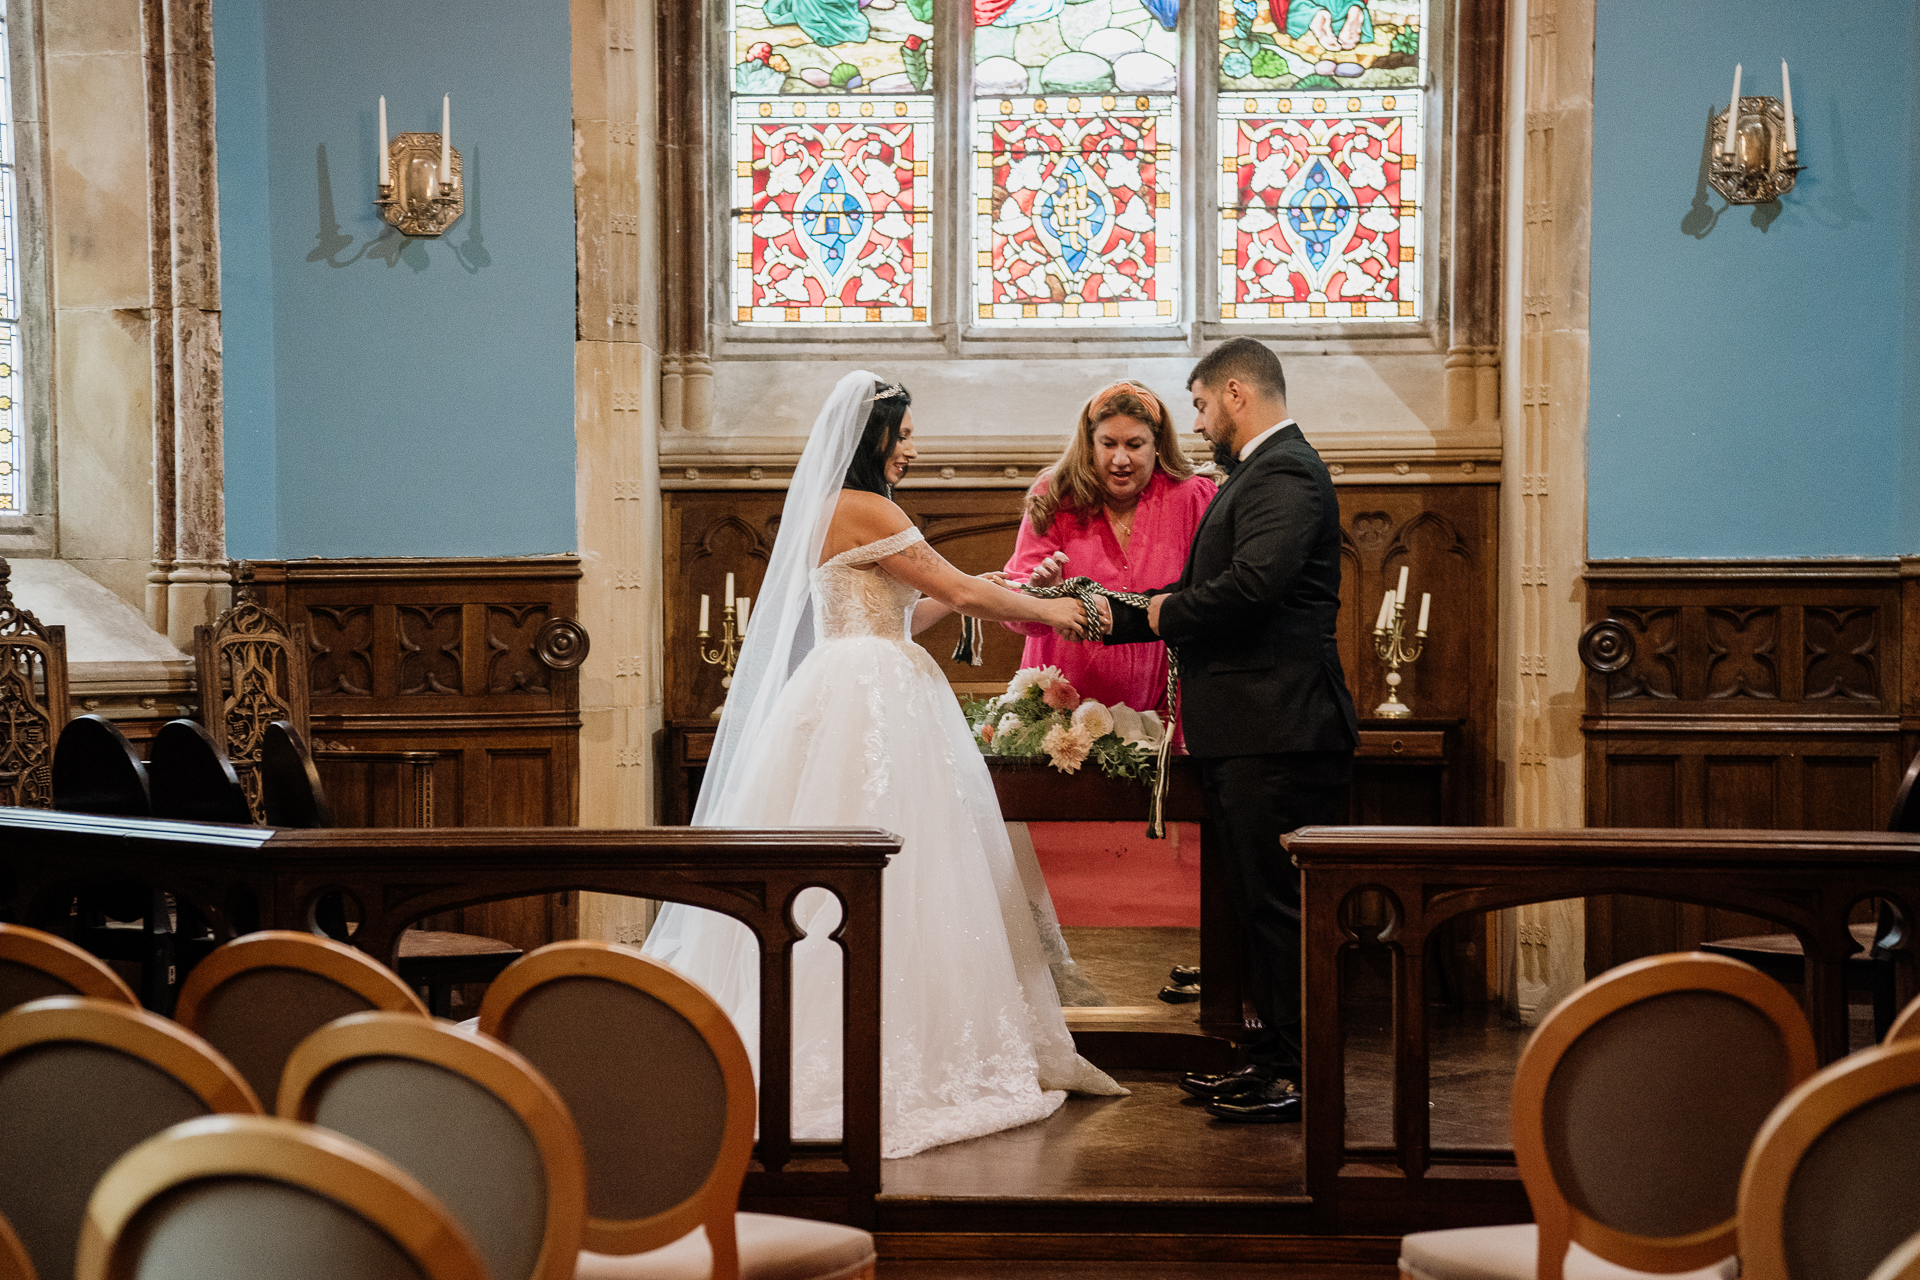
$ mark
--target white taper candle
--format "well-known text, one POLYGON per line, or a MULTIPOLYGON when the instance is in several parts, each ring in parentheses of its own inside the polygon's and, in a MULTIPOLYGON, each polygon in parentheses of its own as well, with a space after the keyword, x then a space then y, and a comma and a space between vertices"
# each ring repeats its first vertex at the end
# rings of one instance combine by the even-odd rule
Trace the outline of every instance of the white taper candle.
POLYGON ((710 614, 710 595, 703 594, 700 598, 700 610, 698 631, 701 636, 707 635, 709 631, 710 614))
POLYGON ((1395 593, 1390 590, 1385 593, 1382 605, 1376 619, 1375 631, 1385 631, 1391 624, 1393 606, 1395 601, 1395 593))
POLYGON ((1427 629, 1431 598, 1430 593, 1423 593, 1416 628, 1417 633, 1424 634, 1427 629))
POLYGON ((1406 599, 1409 571, 1408 567, 1404 565, 1400 568, 1396 593, 1396 603, 1399 607, 1404 608, 1406 599))
POLYGON ((388 150, 388 127, 386 103, 383 94, 379 99, 379 182, 381 186, 391 185, 390 161, 388 150))
POLYGON ((1737 63, 1733 85, 1732 96, 1725 131, 1723 149, 1730 157, 1734 153, 1736 128, 1738 123, 1740 107, 1740 90, 1742 67, 1737 63))
POLYGON ((1790 152, 1797 151, 1795 123, 1788 65, 1787 61, 1782 59, 1782 76, 1785 123, 1785 150, 1790 152))
POLYGON ((443 95, 443 116, 441 134, 441 147, 439 171, 439 181, 442 187, 451 185, 450 146, 450 95, 443 95))
POLYGON ((736 602, 737 618, 737 634, 743 637, 746 632, 748 624, 750 601, 750 597, 740 596, 736 602))
POLYGON ((730 571, 725 577, 725 605, 732 606, 735 602, 735 575, 730 571))

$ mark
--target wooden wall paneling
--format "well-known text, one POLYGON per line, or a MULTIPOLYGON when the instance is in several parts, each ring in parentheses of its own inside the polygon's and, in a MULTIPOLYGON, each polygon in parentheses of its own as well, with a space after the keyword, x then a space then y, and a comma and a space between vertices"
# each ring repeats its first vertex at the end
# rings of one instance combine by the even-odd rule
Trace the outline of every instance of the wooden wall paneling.
MULTIPOLYGON (((975 574, 1002 569, 1012 555, 1024 507, 1025 491, 1014 489, 966 491, 936 490, 903 490, 899 496, 902 506, 921 528, 931 546, 963 572, 975 574)), ((983 665, 976 667, 955 663, 951 657, 958 643, 961 625, 957 616, 948 616, 919 637, 921 644, 932 654, 951 683, 960 688, 975 686, 980 692, 999 692, 1018 670, 1026 638, 996 623, 984 626, 983 665)))
MULTIPOLYGON (((1893 562, 1846 565, 1770 565, 1668 562, 1655 565, 1593 565, 1588 580, 1588 626, 1626 658, 1616 669, 1589 671, 1584 719, 1589 826, 1740 829, 1876 830, 1882 827, 1909 751, 1899 710, 1911 697, 1903 678, 1912 665, 1910 586, 1893 562)), ((1778 930, 1773 923, 1732 912, 1617 897, 1588 902, 1588 961, 1590 973, 1643 955, 1695 946, 1702 941, 1778 930)))
MULTIPOLYGON (((256 562, 255 575, 262 601, 309 635, 313 734, 316 759, 339 825, 406 826, 413 813, 412 781, 398 764, 352 757, 350 752, 432 751, 433 820, 436 826, 565 826, 576 821, 579 717, 578 670, 542 661, 544 628, 577 615, 579 564, 574 556, 487 560, 375 560, 256 562)), ((427 926, 499 937, 527 950, 576 933, 577 901, 569 894, 473 907, 428 920, 427 926)))

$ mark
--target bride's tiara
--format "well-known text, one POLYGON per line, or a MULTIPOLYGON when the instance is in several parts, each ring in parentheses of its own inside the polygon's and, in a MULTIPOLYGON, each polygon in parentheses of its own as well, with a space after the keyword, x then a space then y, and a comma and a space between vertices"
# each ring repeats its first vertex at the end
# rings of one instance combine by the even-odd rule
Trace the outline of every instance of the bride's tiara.
POLYGON ((880 400, 904 396, 906 392, 904 386, 899 384, 882 384, 877 385, 875 393, 867 403, 871 403, 880 400))

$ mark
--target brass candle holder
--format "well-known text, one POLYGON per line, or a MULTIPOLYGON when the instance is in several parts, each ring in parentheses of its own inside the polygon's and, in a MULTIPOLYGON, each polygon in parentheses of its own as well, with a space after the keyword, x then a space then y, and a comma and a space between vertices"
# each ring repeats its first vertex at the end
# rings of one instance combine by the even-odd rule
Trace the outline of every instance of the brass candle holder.
POLYGON ((1405 636, 1405 605, 1396 599, 1392 609, 1390 623, 1386 626, 1377 626, 1373 631, 1376 655, 1390 666, 1386 679, 1389 689, 1388 699, 1374 709, 1374 716, 1382 718, 1411 718, 1412 709, 1398 699, 1398 688, 1402 681, 1399 668, 1404 665, 1411 665, 1422 654, 1426 632, 1424 628, 1416 631, 1410 641, 1405 636))
MULTIPOLYGON (((718 646, 710 649, 706 643, 710 638, 708 630, 702 629, 697 634, 697 650, 702 661, 708 665, 718 665, 723 668, 722 689, 730 689, 732 674, 737 665, 741 646, 741 637, 736 625, 737 613, 735 603, 726 603, 722 610, 722 628, 718 646)), ((724 694, 721 703, 709 714, 712 719, 719 719, 724 711, 725 699, 724 694)))

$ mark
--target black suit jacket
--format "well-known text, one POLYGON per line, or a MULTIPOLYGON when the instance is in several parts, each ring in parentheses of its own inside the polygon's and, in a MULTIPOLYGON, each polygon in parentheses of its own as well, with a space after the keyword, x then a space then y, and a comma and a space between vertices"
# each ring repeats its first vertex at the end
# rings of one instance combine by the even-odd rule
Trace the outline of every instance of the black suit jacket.
POLYGON ((1340 586, 1340 521, 1335 492, 1327 468, 1295 424, 1275 432, 1228 477, 1201 520, 1179 581, 1143 594, 1171 593, 1162 606, 1160 636, 1147 627, 1147 610, 1114 602, 1112 644, 1165 640, 1179 656, 1182 722, 1188 751, 1198 758, 1354 749, 1358 741, 1357 718, 1339 660, 1335 628, 1340 586))

